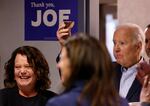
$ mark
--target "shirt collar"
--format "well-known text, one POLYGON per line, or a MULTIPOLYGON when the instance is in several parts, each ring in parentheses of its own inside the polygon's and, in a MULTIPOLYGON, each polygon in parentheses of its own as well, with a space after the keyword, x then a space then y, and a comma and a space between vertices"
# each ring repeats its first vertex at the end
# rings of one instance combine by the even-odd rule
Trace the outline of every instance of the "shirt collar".
POLYGON ((128 68, 126 68, 122 66, 121 69, 122 74, 123 73, 127 72, 128 73, 133 73, 137 71, 136 68, 139 66, 137 65, 145 60, 143 59, 145 58, 141 57, 140 61, 132 66, 128 68), (129 71, 130 70, 132 71, 129 71))

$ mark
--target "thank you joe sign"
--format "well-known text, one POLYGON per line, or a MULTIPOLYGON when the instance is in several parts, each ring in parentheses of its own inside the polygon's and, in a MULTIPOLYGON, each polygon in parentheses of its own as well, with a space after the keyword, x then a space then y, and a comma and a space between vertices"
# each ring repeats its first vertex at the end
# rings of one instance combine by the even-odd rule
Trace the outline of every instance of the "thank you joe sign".
POLYGON ((25 40, 56 40, 56 32, 60 23, 63 21, 74 21, 74 26, 72 30, 72 34, 73 33, 77 32, 78 28, 77 29, 78 19, 78 6, 77 8, 78 3, 76 2, 79 0, 25 0, 25 40))

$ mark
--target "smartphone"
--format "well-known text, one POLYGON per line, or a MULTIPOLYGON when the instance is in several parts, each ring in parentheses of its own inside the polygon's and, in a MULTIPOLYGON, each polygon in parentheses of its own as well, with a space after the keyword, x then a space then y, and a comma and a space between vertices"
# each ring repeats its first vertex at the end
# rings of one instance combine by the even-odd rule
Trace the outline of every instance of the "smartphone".
POLYGON ((72 28, 74 25, 74 21, 64 21, 65 27, 63 28, 72 28))

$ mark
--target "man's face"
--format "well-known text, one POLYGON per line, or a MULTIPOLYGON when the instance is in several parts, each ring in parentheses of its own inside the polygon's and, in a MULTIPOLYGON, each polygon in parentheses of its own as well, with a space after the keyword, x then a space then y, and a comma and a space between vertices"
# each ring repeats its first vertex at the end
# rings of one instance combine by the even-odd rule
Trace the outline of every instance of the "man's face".
POLYGON ((113 41, 114 43, 113 52, 117 62, 118 63, 123 66, 127 68, 128 68, 135 64, 139 59, 139 55, 140 55, 139 51, 140 51, 137 46, 138 45, 133 42, 132 31, 129 29, 125 28, 121 28, 117 30, 116 30, 114 34, 113 41))
POLYGON ((148 57, 150 58, 150 28, 147 28, 145 31, 145 50, 148 57))

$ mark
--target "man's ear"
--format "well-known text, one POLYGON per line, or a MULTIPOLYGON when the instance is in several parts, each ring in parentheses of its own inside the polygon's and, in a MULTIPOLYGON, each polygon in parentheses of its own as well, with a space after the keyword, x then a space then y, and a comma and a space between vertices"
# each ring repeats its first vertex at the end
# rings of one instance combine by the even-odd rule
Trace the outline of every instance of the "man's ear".
POLYGON ((142 42, 138 42, 136 45, 136 49, 137 49, 141 50, 142 48, 142 42))

